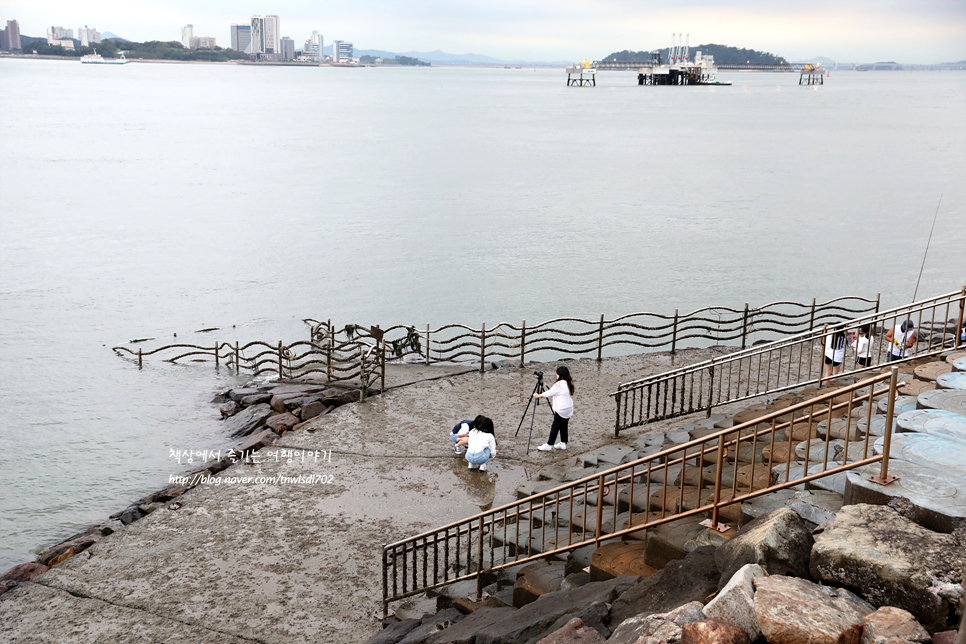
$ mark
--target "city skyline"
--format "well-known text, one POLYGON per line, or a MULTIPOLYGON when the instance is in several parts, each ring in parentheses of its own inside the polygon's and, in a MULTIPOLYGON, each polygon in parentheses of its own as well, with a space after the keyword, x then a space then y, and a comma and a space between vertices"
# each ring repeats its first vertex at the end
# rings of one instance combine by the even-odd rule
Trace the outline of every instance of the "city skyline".
POLYGON ((52 24, 94 24, 130 40, 179 40, 181 26, 193 24, 197 33, 213 34, 219 42, 230 43, 230 25, 245 23, 254 15, 278 15, 285 24, 282 34, 301 44, 313 30, 353 40, 359 48, 403 51, 439 49, 460 54, 473 52, 503 59, 568 60, 600 57, 621 49, 639 50, 667 46, 673 32, 690 34, 692 44, 715 43, 766 51, 791 59, 804 59, 821 55, 852 62, 886 60, 922 64, 966 60, 966 4, 955 0, 897 0, 887 6, 870 0, 820 1, 803 9, 801 3, 779 0, 764 4, 741 0, 655 0, 644 6, 624 0, 603 0, 592 5, 564 0, 495 1, 475 4, 397 3, 375 0, 363 7, 334 5, 321 9, 291 0, 223 2, 216 0, 198 2, 146 0, 123 4, 118 0, 93 0, 80 6, 63 0, 44 1, 6 0, 1 20, 18 19, 23 34, 40 38, 52 24))

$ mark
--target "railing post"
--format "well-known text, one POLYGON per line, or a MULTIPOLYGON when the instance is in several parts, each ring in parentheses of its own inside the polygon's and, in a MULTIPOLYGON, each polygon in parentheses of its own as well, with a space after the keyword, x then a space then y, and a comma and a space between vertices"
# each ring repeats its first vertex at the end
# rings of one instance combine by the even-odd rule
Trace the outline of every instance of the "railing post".
POLYGON ((236 375, 240 374, 240 352, 239 343, 236 339, 235 348, 235 357, 236 371, 236 375))
POLYGON ((483 516, 480 516, 478 526, 478 550, 477 573, 476 579, 477 587, 476 601, 482 601, 482 580, 483 558, 483 543, 484 521, 483 516))
POLYGON ((825 349, 825 344, 827 340, 828 326, 827 324, 823 326, 822 333, 819 344, 818 371, 818 387, 821 388, 824 379, 825 367, 824 369, 825 349))
POLYGON ((332 354, 335 341, 335 332, 330 319, 329 320, 329 325, 326 336, 327 347, 326 351, 327 355, 327 369, 326 374, 327 378, 327 382, 331 382, 332 376, 332 354))
POLYGON ((381 382, 380 393, 385 393, 385 383, 386 361, 386 347, 385 340, 384 338, 380 341, 381 345, 381 382))
POLYGON ((883 440, 883 457, 881 463, 879 476, 875 477, 870 477, 872 481, 882 485, 887 485, 896 480, 896 477, 890 476, 888 473, 891 445, 891 438, 893 431, 894 409, 897 395, 898 375, 898 367, 894 366, 891 369, 891 373, 888 397, 888 401, 883 440))
POLYGON ((676 352, 676 339, 678 327, 679 314, 679 310, 677 308, 675 311, 673 327, 671 353, 673 356, 676 352))
POLYGON ((715 371, 714 358, 712 358, 709 370, 709 394, 707 407, 706 418, 710 418, 713 405, 714 385, 714 377, 715 371))
POLYGON ((598 350, 597 361, 601 363, 602 359, 603 333, 604 331, 604 314, 601 314, 600 318, 599 331, 598 346, 598 350))
POLYGON ((485 322, 483 322, 481 326, 481 353, 480 372, 481 374, 485 372, 485 347, 486 337, 485 322))
POLYGON ((428 323, 426 326, 426 365, 430 365, 430 326, 428 323))
MULTIPOLYGON (((716 459, 715 486, 711 523, 711 527, 716 530, 719 522, 719 509, 718 504, 720 501, 721 483, 724 454, 724 433, 719 437, 718 444, 718 449, 716 459)), ((741 444, 736 443, 736 455, 741 444)), ((703 443, 701 449, 701 458, 703 458, 703 443)))
POLYGON ((810 322, 809 331, 814 331, 814 325, 816 309, 816 298, 813 298, 811 309, 810 322))
POLYGON ((961 336, 964 324, 964 307, 966 307, 966 286, 964 286, 961 292, 958 322, 954 331, 955 337, 955 348, 958 349, 961 347, 961 336))
MULTIPOLYGON (((605 492, 604 481, 604 476, 602 473, 598 479, 598 493, 597 512, 595 532, 595 548, 599 547, 602 534, 602 521, 604 501, 605 492)), ((615 504, 617 504, 616 485, 616 480, 615 483, 615 504)))
POLYGON ((748 303, 745 303, 744 311, 743 315, 742 332, 742 349, 745 349, 747 345, 747 327, 748 321, 749 307, 748 303))
POLYGON ((365 355, 362 342, 358 342, 359 352, 360 374, 360 402, 364 402, 366 397, 366 389, 367 385, 366 380, 365 355))
POLYGON ((877 293, 875 312, 876 316, 879 312, 880 308, 881 293, 877 293))
POLYGON ((615 430, 615 438, 619 438, 620 428, 620 421, 621 405, 622 391, 618 390, 615 397, 616 407, 615 430))
POLYGON ((143 361, 142 350, 140 347, 138 350, 138 359, 139 369, 143 369, 143 361))
POLYGON ((216 366, 217 369, 220 365, 219 354, 219 343, 216 339, 216 342, 214 348, 214 354, 216 366))
POLYGON ((383 617, 384 619, 388 617, 388 569, 388 563, 386 549, 386 544, 384 544, 382 550, 382 573, 383 595, 383 617))
POLYGON ((523 319, 521 329, 521 338, 520 367, 523 368, 525 367, 525 357, 526 335, 526 323, 523 319))
POLYGON ((283 345, 281 340, 279 340, 278 345, 278 368, 279 380, 283 379, 283 345))

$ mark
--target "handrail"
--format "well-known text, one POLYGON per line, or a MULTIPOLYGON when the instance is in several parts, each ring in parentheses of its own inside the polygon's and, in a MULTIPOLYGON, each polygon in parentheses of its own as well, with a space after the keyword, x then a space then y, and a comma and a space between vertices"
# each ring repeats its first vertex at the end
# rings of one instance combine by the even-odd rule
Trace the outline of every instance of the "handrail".
POLYGON ((851 335, 867 325, 871 330, 869 336, 874 342, 869 365, 855 368, 851 373, 867 373, 889 363, 890 353, 881 337, 873 337, 880 326, 883 333, 907 319, 915 320, 917 343, 904 360, 936 355, 949 346, 960 347, 959 333, 949 333, 951 307, 958 303, 959 313, 956 329, 962 328, 966 286, 962 290, 922 300, 916 303, 858 317, 832 327, 825 326, 796 334, 763 346, 748 348, 720 357, 620 384, 616 392, 611 393, 616 405, 615 437, 624 429, 702 411, 709 415, 715 406, 824 382, 823 363, 826 339, 839 330, 851 335))
POLYGON ((383 329, 350 324, 337 331, 331 321, 304 320, 311 327, 310 336, 344 333, 349 338, 374 338, 373 329, 385 341, 389 358, 400 360, 412 355, 427 363, 473 360, 484 371, 487 359, 510 359, 524 366, 527 358, 541 352, 577 356, 596 353, 598 362, 607 353, 624 351, 629 348, 646 349, 670 348, 673 354, 682 342, 695 340, 718 343, 740 339, 742 348, 749 346, 753 340, 798 333, 827 324, 837 323, 879 309, 880 298, 870 299, 849 295, 818 303, 814 298, 810 304, 787 301, 774 302, 755 308, 745 304, 743 309, 721 306, 703 307, 684 314, 632 313, 608 319, 603 315, 593 320, 571 317, 561 317, 530 325, 524 320, 517 324, 504 322, 488 327, 484 322, 477 328, 464 324, 446 324, 435 329, 427 325, 422 329, 409 325, 396 325, 383 329))
POLYGON ((872 454, 869 432, 858 446, 845 441, 843 449, 832 437, 828 420, 845 417, 847 437, 859 422, 852 410, 861 409, 868 427, 879 398, 887 401, 887 418, 892 418, 899 370, 893 367, 890 372, 771 411, 749 421, 696 439, 522 499, 383 546, 383 611, 387 615, 389 603, 456 581, 476 578, 478 599, 482 590, 484 576, 494 571, 620 537, 689 516, 708 514, 712 530, 721 527, 722 511, 737 503, 774 491, 881 461, 879 480, 888 480, 888 439, 881 454, 872 454), (807 440, 802 463, 793 465, 796 444, 807 440), (725 459, 734 462, 735 470, 730 483, 724 479, 725 459), (826 427, 824 440, 813 438, 824 420, 826 427), (619 524, 621 506, 629 509, 628 518, 619 524), (495 551, 511 544, 500 558, 495 551), (588 516, 592 508, 595 517, 591 528, 588 516), (875 388, 888 380, 888 388, 875 388), (606 521, 610 521, 611 530, 604 531, 606 521))

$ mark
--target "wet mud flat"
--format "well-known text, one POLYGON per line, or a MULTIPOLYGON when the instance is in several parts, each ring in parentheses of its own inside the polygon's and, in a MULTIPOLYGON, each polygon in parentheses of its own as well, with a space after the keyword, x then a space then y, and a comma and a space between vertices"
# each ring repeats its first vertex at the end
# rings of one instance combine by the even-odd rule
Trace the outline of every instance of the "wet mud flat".
POLYGON ((363 402, 344 405, 261 449, 251 463, 237 463, 147 516, 0 597, 0 639, 14 642, 115 641, 276 642, 364 642, 379 626, 381 615, 381 551, 382 545, 514 500, 514 490, 550 463, 609 443, 631 443, 645 433, 680 426, 682 418, 623 432, 619 441, 613 438, 614 401, 608 396, 620 382, 721 355, 730 349, 712 348, 594 360, 566 360, 576 382, 575 415, 570 425, 571 443, 567 452, 540 453, 533 448, 546 440, 552 415, 545 403, 537 408, 531 449, 528 455, 529 414, 518 436, 513 437, 540 369, 551 382, 555 362, 477 372, 417 365, 394 365, 396 386, 363 402), (487 472, 469 471, 465 461, 454 455, 447 433, 456 421, 483 413, 494 420, 500 453, 487 472))

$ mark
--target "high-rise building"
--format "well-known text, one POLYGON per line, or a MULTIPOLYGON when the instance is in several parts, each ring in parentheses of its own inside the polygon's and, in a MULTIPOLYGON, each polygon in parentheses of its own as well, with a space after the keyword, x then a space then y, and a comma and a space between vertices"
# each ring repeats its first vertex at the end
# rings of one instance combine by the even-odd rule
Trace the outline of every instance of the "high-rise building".
POLYGON ((281 47, 280 51, 282 60, 295 60, 295 41, 288 37, 282 37, 280 43, 281 47))
POLYGON ((58 41, 64 39, 73 39, 73 33, 72 29, 54 26, 47 28, 47 43, 53 45, 58 41))
POLYGON ((101 42, 100 33, 94 28, 89 28, 85 26, 78 29, 78 40, 80 40, 82 47, 88 47, 101 42))
POLYGON ((323 36, 316 31, 313 31, 309 39, 306 40, 303 51, 303 55, 314 60, 321 60, 323 48, 323 36))
POLYGON ((216 38, 213 37, 197 36, 191 38, 191 48, 194 49, 198 48, 205 49, 214 49, 216 46, 216 38))
POLYGON ((189 24, 182 27, 181 44, 186 48, 191 48, 191 41, 194 36, 193 33, 193 24, 189 24))
POLYGON ((7 50, 18 50, 22 48, 19 24, 17 20, 8 20, 5 28, 0 31, 0 49, 7 50))
POLYGON ((278 15, 268 15, 264 17, 258 16, 252 16, 251 27, 251 54, 264 54, 278 56, 281 52, 280 21, 278 15))
POLYGON ((350 42, 335 40, 333 42, 333 63, 350 62, 353 54, 353 44, 350 42))
POLYGON ((231 27, 231 49, 246 53, 251 53, 252 31, 251 25, 243 25, 233 24, 231 27))

